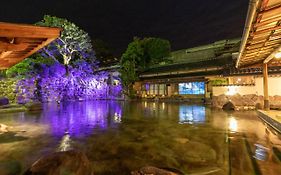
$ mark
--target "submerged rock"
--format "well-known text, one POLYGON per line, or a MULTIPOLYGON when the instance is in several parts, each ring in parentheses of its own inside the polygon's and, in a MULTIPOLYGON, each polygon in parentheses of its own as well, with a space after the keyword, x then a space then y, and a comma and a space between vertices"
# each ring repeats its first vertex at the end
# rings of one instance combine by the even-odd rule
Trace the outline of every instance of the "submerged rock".
POLYGON ((32 165, 24 174, 25 175, 60 175, 64 174, 83 175, 93 175, 93 173, 90 162, 89 161, 85 154, 79 151, 71 150, 72 151, 58 152, 42 157, 32 165))
POLYGON ((208 145, 206 144, 195 141, 190 141, 184 144, 176 144, 174 148, 175 149, 182 153, 179 155, 178 155, 182 161, 192 163, 200 164, 204 164, 207 162, 214 162, 216 159, 216 153, 214 149, 208 145))
POLYGON ((132 170, 131 175, 179 175, 183 173, 178 174, 180 173, 177 173, 163 169, 157 168, 158 167, 149 166, 145 166, 147 167, 143 167, 139 170, 137 171, 133 171, 132 170))

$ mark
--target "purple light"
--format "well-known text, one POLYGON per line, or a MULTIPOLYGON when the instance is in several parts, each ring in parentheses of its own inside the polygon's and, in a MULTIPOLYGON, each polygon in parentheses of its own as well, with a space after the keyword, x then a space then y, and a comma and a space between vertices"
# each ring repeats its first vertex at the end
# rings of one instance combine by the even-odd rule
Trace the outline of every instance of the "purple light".
POLYGON ((17 98, 19 103, 26 103, 37 99, 38 100, 43 102, 56 101, 86 100, 93 99, 113 99, 120 98, 122 94, 121 83, 113 85, 110 83, 108 81, 110 74, 107 72, 101 72, 93 74, 92 70, 89 64, 84 61, 80 61, 80 62, 73 66, 74 67, 69 66, 69 72, 70 72, 68 76, 65 75, 65 67, 59 63, 55 63, 54 65, 50 66, 43 66, 42 72, 37 76, 32 78, 24 79, 18 82, 17 93, 18 94, 17 98))
POLYGON ((71 136, 82 137, 87 135, 92 134, 94 129, 103 130, 109 127, 113 127, 119 124, 114 120, 115 112, 119 115, 121 123, 122 109, 121 104, 117 102, 113 101, 85 101, 83 102, 65 102, 59 105, 59 106, 54 103, 49 103, 44 106, 44 110, 40 118, 41 122, 48 124, 50 127, 51 133, 55 136, 61 137, 67 133, 71 136))

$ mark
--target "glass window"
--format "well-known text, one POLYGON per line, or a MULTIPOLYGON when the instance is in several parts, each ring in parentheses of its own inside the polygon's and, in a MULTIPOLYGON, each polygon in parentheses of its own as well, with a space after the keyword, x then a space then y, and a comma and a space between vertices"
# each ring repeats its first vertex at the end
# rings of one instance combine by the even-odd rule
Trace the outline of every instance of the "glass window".
POLYGON ((190 82, 188 83, 179 83, 179 94, 183 95, 188 94, 204 94, 205 92, 205 83, 203 82, 190 82))
POLYGON ((159 95, 165 95, 165 84, 159 84, 159 95))

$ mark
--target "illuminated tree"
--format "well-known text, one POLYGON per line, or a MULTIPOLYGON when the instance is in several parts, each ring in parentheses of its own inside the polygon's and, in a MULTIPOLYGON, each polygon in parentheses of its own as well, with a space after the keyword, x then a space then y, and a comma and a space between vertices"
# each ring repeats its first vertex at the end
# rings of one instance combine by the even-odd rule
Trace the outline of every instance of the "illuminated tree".
POLYGON ((42 26, 55 27, 59 27, 63 29, 59 38, 54 41, 49 45, 42 50, 46 55, 58 61, 63 63, 66 67, 67 71, 68 65, 72 63, 74 59, 75 60, 81 59, 93 64, 95 63, 95 59, 94 52, 92 47, 91 40, 88 34, 73 23, 65 19, 51 16, 45 15, 42 21, 41 21, 36 24, 42 26))

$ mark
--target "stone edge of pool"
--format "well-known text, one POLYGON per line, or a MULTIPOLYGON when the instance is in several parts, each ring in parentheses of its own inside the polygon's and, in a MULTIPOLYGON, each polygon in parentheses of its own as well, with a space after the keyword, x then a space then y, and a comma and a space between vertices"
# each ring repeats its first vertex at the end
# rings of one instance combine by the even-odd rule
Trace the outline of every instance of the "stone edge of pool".
POLYGON ((281 111, 275 111, 271 110, 271 111, 258 110, 257 112, 260 119, 262 120, 270 126, 280 134, 281 134, 281 111))

